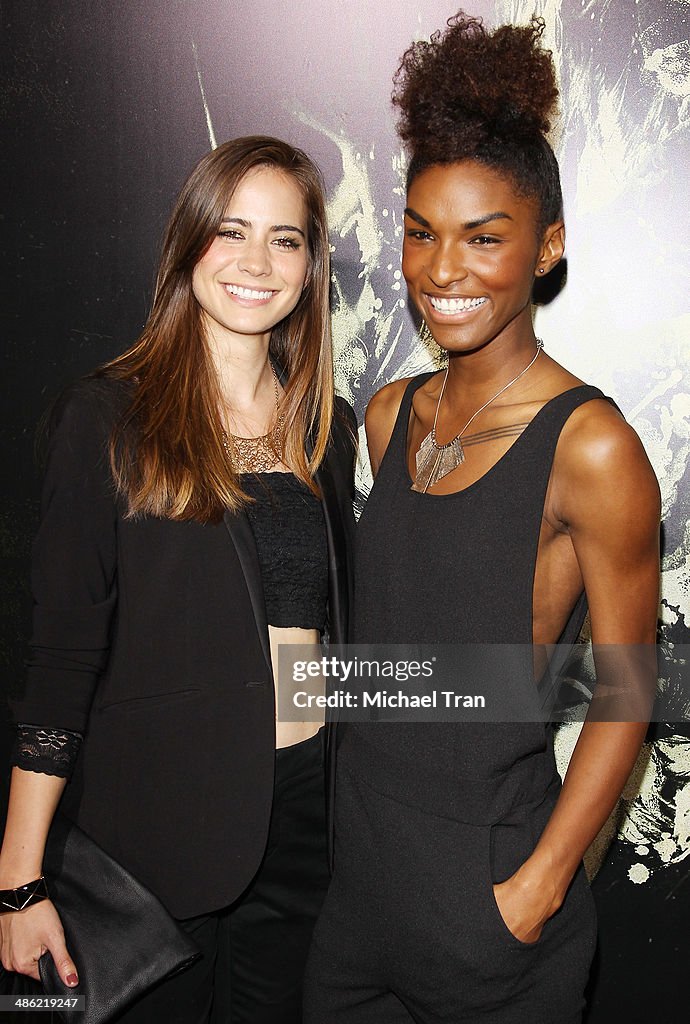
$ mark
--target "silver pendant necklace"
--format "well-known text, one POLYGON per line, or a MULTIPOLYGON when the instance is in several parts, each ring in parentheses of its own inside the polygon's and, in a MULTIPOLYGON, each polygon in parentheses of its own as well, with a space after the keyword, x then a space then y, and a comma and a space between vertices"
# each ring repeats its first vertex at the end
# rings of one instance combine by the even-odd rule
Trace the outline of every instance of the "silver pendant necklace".
POLYGON ((411 490, 423 493, 454 470, 466 460, 461 438, 476 417, 522 377, 533 365, 543 347, 543 340, 536 339, 537 349, 529 363, 511 380, 478 409, 473 414, 457 435, 444 445, 438 445, 436 438, 436 430, 440 407, 448 378, 449 366, 447 365, 437 405, 432 429, 422 442, 416 456, 416 475, 411 490))

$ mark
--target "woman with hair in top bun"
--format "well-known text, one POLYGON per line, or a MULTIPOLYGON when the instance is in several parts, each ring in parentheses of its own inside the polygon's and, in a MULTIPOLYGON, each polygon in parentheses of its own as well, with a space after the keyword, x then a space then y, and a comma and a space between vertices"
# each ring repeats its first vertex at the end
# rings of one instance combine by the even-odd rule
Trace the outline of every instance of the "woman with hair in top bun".
POLYGON ((354 450, 353 411, 334 394, 329 304, 329 252, 323 181, 316 165, 300 150, 276 138, 253 136, 228 141, 200 159, 180 192, 166 232, 152 310, 140 338, 125 352, 68 390, 52 413, 40 528, 33 550, 34 628, 26 691, 14 709, 18 729, 6 830, 0 860, 2 966, 38 979, 38 957, 49 951, 66 986, 79 986, 79 970, 50 897, 51 877, 40 881, 45 841, 58 802, 63 812, 159 898, 199 947, 203 958, 141 997, 119 1020, 128 1024, 203 1024, 211 1018, 221 1024, 300 1024, 302 977, 313 925, 328 885, 323 722, 275 720, 279 644, 345 640, 347 628, 354 450), (26 885, 37 891, 27 903, 22 892, 26 885))
POLYGON ((551 55, 540 46, 543 21, 487 31, 480 20, 459 13, 442 33, 408 48, 397 74, 394 101, 401 111, 399 131, 410 152, 402 266, 410 295, 437 344, 448 353, 448 368, 384 386, 369 403, 365 424, 375 482, 357 532, 354 641, 369 644, 513 645, 522 672, 509 682, 535 689, 535 646, 571 642, 578 632, 588 603, 600 682, 617 683, 601 652, 642 651, 635 713, 607 713, 607 691, 591 706, 562 787, 555 767, 551 729, 540 721, 347 724, 339 741, 336 786, 334 877, 312 943, 306 986, 307 1024, 461 1024, 574 1024, 582 1018, 583 995, 595 943, 595 914, 581 859, 621 793, 645 733, 653 671, 658 595, 660 501, 658 486, 639 439, 609 400, 551 359, 534 333, 531 307, 534 282, 557 267, 565 247, 559 169, 545 135, 558 93, 551 55))

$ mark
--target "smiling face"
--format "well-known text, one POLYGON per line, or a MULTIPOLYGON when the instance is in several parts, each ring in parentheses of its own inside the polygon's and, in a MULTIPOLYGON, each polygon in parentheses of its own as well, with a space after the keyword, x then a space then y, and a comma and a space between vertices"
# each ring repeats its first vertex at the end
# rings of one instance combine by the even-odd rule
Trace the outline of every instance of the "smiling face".
POLYGON ((414 177, 407 194, 402 269, 411 296, 439 345, 449 351, 473 351, 500 335, 520 341, 532 334, 530 303, 535 273, 550 270, 563 253, 563 224, 549 225, 541 239, 536 236, 539 211, 537 201, 518 195, 510 180, 480 163, 468 161, 459 163, 431 166, 414 177))
POLYGON ((307 214, 301 190, 289 175, 270 167, 259 167, 246 175, 240 182, 227 206, 217 235, 194 269, 192 280, 193 293, 203 311, 204 323, 212 339, 219 343, 226 343, 234 338, 269 337, 271 329, 291 312, 299 302, 308 272, 307 214))

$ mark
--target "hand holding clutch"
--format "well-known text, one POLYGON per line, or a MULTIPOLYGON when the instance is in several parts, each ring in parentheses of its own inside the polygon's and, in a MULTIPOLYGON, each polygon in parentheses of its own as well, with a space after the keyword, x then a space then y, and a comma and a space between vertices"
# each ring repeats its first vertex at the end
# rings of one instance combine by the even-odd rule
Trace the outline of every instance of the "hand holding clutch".
MULTIPOLYGON (((79 977, 78 985, 70 987, 64 983, 49 951, 40 956, 39 969, 43 992, 51 995, 85 995, 86 1011, 60 1010, 61 1019, 81 1024, 105 1024, 166 976, 190 966, 200 955, 196 946, 153 894, 140 883, 75 825, 57 815, 49 833, 43 865, 51 897, 62 923, 67 948, 73 955, 79 977)), ((40 994, 39 984, 26 975, 3 972, 0 978, 0 993, 17 995, 40 994)))

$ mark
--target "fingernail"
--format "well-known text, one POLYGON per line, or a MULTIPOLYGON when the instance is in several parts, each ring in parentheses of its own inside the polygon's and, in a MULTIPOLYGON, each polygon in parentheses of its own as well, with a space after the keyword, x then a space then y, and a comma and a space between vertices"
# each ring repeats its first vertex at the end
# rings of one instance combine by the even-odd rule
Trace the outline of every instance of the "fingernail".
POLYGON ((66 983, 70 986, 74 986, 78 984, 78 977, 76 973, 70 973, 66 978, 66 983))

